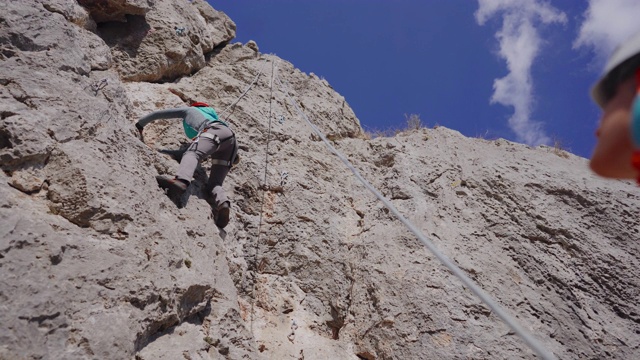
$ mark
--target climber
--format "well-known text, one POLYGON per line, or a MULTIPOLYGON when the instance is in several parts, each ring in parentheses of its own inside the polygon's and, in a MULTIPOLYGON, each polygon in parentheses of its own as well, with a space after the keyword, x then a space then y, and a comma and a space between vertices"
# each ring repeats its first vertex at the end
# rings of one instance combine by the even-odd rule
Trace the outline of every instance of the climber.
POLYGON ((213 196, 213 209, 215 224, 223 229, 229 222, 230 203, 222 187, 223 182, 229 171, 238 160, 236 139, 234 134, 226 122, 219 119, 215 110, 205 103, 195 102, 189 107, 184 107, 155 111, 141 118, 135 125, 139 132, 141 140, 144 126, 153 121, 160 119, 182 118, 185 134, 193 141, 183 155, 176 176, 160 175, 155 177, 160 187, 168 190, 169 195, 181 196, 186 190, 189 185, 197 165, 203 160, 210 156, 213 164, 211 170, 209 180, 205 190, 213 196))
POLYGON ((607 62, 603 75, 593 88, 591 94, 593 99, 602 109, 602 113, 599 127, 596 133, 598 140, 590 161, 590 167, 596 173, 605 177, 627 179, 637 179, 640 185, 640 32, 616 49, 607 62))

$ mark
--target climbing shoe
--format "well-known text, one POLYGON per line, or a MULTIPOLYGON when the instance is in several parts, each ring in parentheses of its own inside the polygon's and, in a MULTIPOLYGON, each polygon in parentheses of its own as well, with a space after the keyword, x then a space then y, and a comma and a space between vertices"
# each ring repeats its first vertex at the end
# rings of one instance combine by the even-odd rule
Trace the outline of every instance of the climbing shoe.
POLYGON ((230 206, 229 202, 225 202, 219 206, 216 211, 214 219, 215 220, 215 224, 220 228, 225 228, 227 225, 229 221, 230 213, 230 206))
POLYGON ((189 184, 189 183, 179 179, 172 177, 164 175, 160 175, 155 177, 159 185, 162 189, 167 189, 169 194, 169 195, 173 195, 180 196, 185 192, 189 184))

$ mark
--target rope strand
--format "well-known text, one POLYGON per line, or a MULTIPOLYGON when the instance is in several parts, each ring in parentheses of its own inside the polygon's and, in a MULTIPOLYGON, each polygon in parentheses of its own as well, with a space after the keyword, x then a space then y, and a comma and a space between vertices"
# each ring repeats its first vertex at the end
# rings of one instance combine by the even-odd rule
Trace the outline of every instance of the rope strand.
POLYGON ((251 84, 247 86, 247 87, 243 92, 236 100, 235 102, 234 102, 222 111, 219 115, 222 119, 224 113, 226 113, 230 108, 235 106, 248 92, 251 88, 257 81, 260 76, 263 72, 263 71, 266 66, 267 62, 265 59, 265 65, 261 68, 259 72, 256 76, 251 84))
POLYGON ((259 248, 261 233, 261 228, 263 221, 264 206, 267 187, 268 165, 270 136, 271 132, 272 114, 273 82, 275 70, 275 62, 271 60, 272 68, 272 72, 269 86, 270 86, 269 114, 268 129, 265 154, 265 161, 264 174, 263 189, 259 219, 258 234, 255 246, 254 265, 254 279, 252 287, 251 306, 251 332, 253 333, 254 312, 255 294, 257 278, 259 272, 258 267, 259 248))

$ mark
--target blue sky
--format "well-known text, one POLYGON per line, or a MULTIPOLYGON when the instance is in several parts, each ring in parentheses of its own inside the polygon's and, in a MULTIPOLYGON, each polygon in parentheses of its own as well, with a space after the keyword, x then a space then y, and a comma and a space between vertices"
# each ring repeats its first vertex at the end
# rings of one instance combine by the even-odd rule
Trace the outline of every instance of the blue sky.
POLYGON ((565 149, 588 158, 595 144, 594 135, 600 112, 588 96, 589 88, 597 79, 608 55, 619 42, 640 29, 640 0, 385 0, 208 0, 215 9, 225 12, 237 25, 236 42, 256 41, 262 53, 276 54, 303 71, 323 77, 344 97, 355 112, 364 128, 369 131, 406 127, 405 114, 419 114, 424 124, 431 127, 437 124, 457 130, 469 137, 501 138, 533 145, 560 141, 565 149))

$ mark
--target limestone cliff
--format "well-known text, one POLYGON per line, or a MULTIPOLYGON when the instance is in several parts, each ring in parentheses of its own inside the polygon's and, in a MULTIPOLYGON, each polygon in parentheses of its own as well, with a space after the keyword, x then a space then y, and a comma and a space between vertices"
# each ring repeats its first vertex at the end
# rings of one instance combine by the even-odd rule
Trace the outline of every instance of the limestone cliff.
POLYGON ((202 0, 8 0, 0 14, 0 318, 0 359, 533 359, 533 353, 447 270, 356 180, 306 125, 271 74, 276 72, 300 107, 350 161, 441 249, 561 359, 640 358, 640 321, 638 268, 640 264, 640 195, 633 183, 599 180, 588 171, 586 160, 549 147, 532 148, 502 140, 471 139, 443 127, 407 131, 390 138, 367 139, 347 101, 324 80, 301 72, 284 60, 260 53, 255 43, 232 44, 236 24, 202 0), (151 110, 184 105, 191 98, 211 103, 231 123, 241 145, 241 161, 224 183, 232 201, 232 220, 224 232, 215 227, 203 189, 208 163, 199 168, 180 209, 156 186, 155 175, 173 173, 179 165, 174 158, 185 141, 178 120, 159 121, 145 128, 145 144, 137 138, 133 122, 151 110), (236 105, 230 107, 252 83, 252 87, 236 105))

